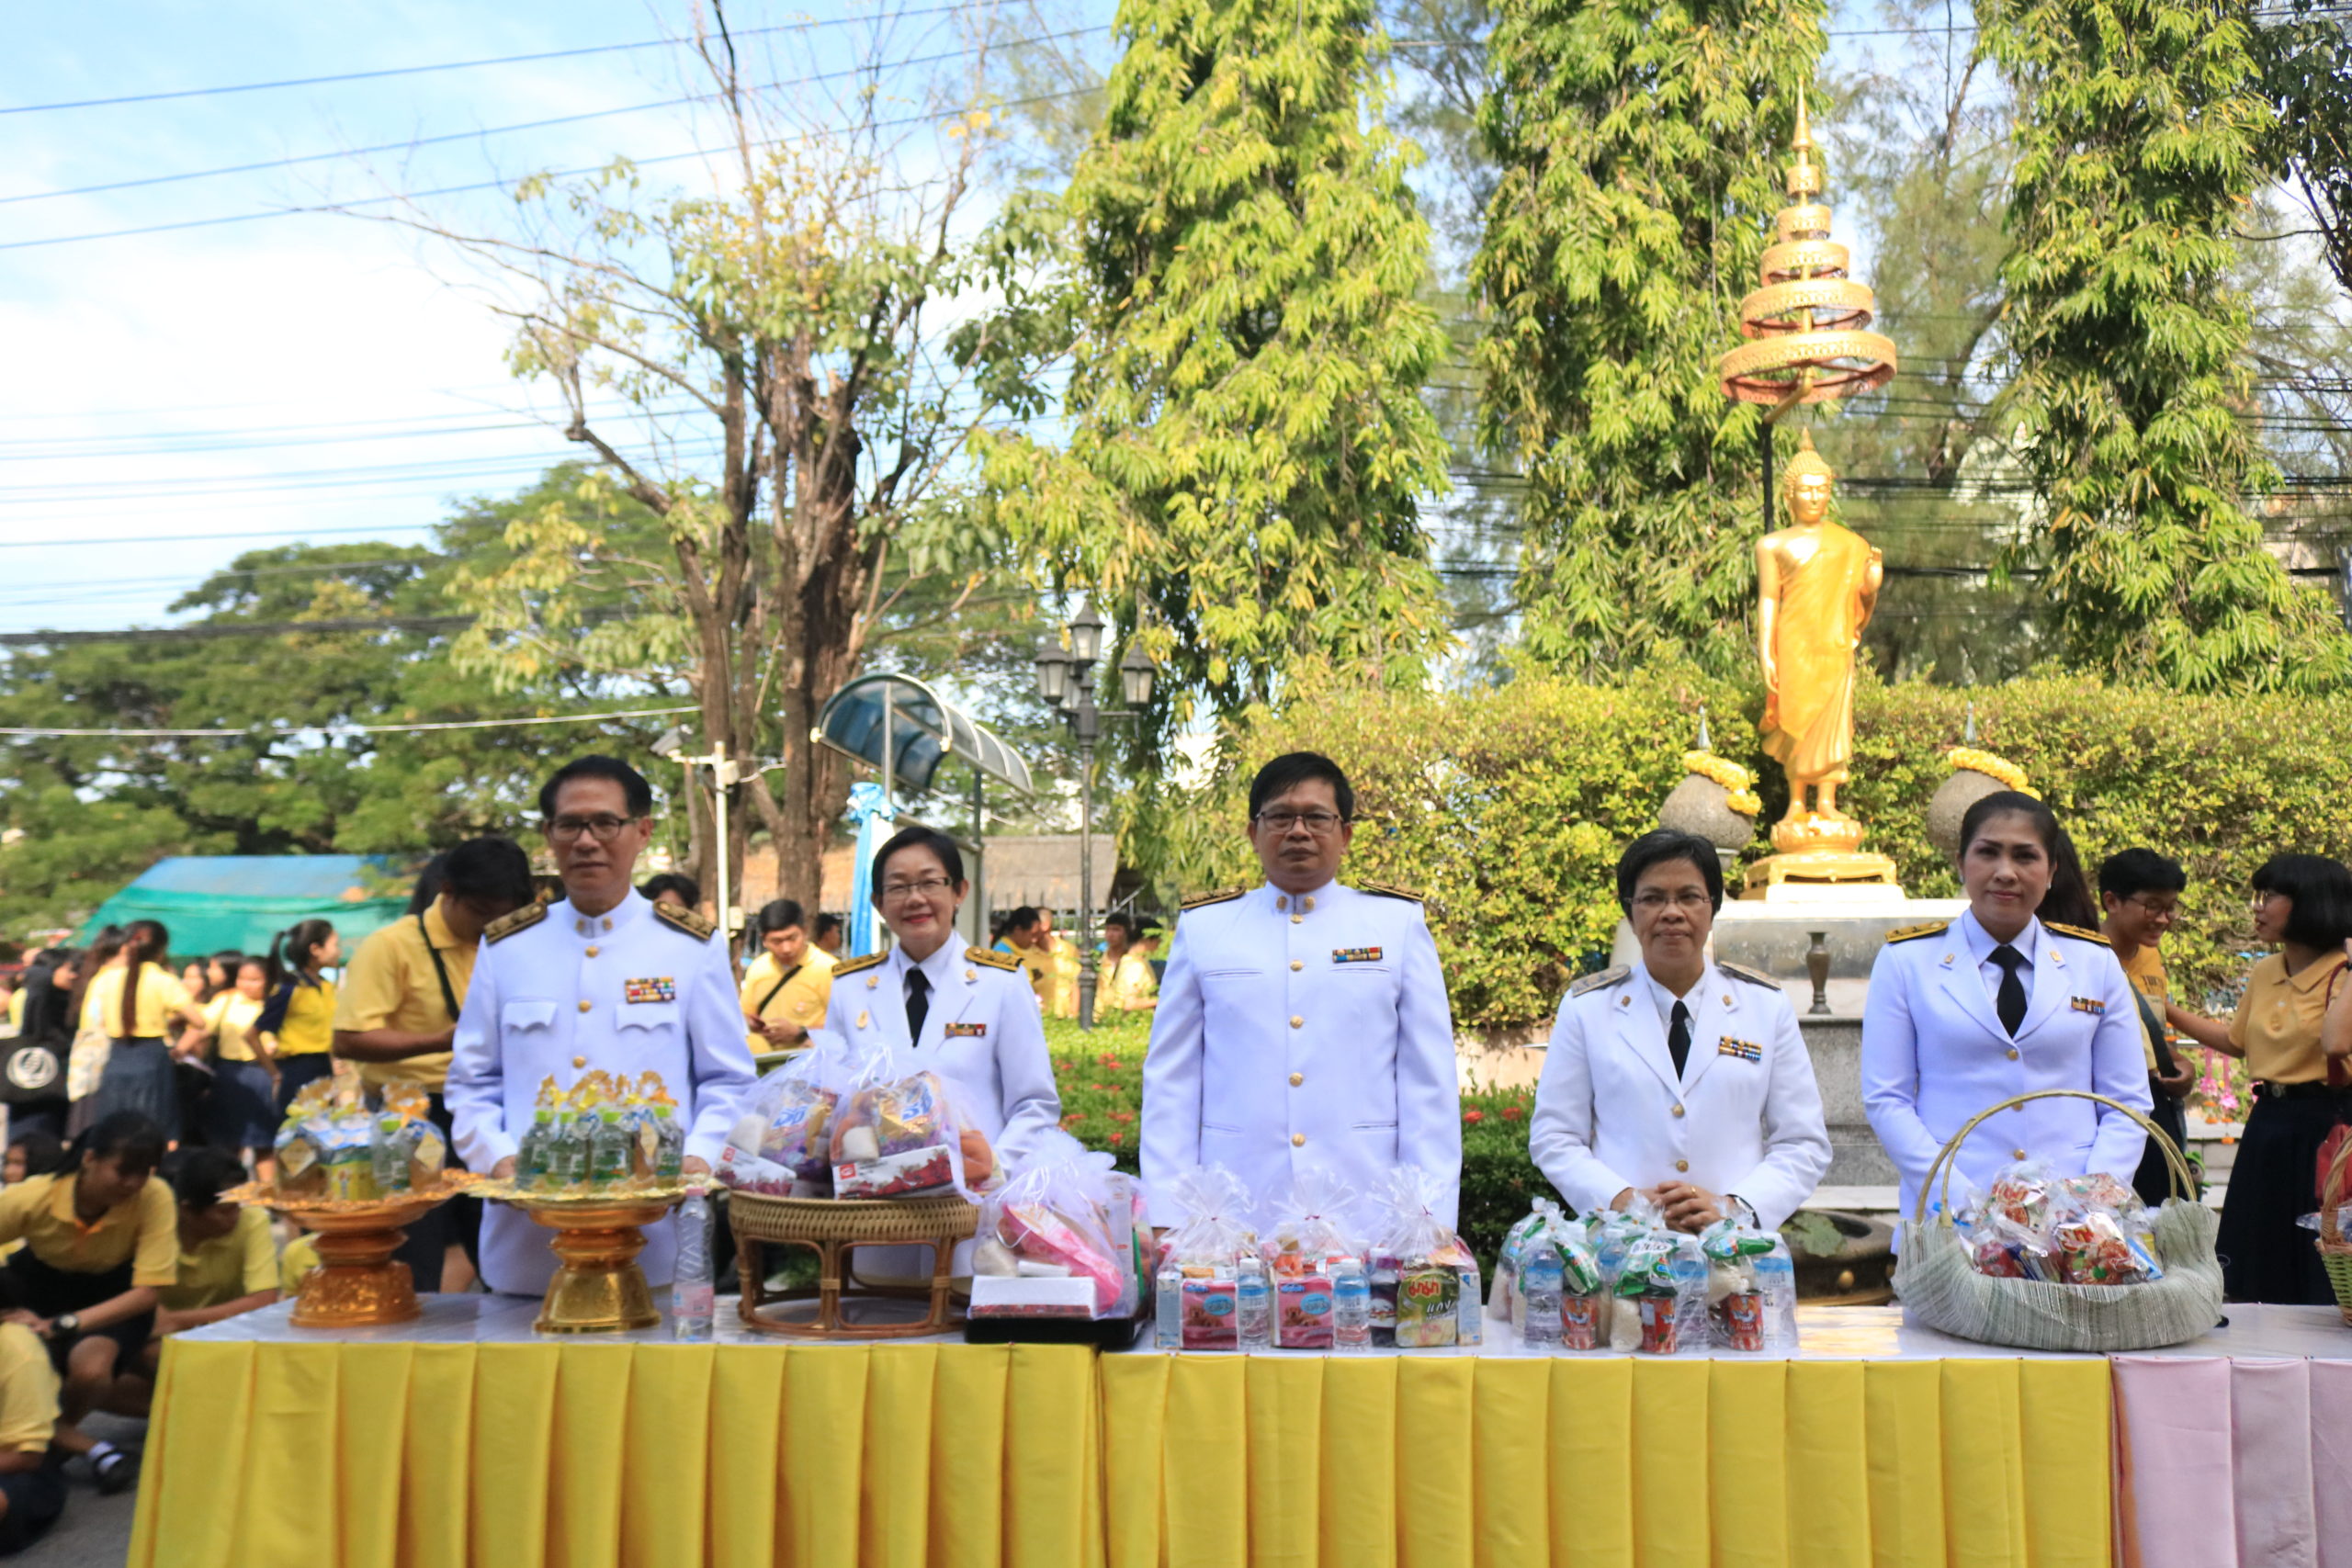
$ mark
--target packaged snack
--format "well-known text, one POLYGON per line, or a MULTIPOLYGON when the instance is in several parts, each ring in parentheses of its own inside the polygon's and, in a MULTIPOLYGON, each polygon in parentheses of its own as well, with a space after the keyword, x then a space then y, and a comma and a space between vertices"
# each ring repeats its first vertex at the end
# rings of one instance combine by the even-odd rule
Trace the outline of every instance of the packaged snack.
POLYGON ((836 1032, 811 1030, 809 1048, 758 1080, 743 1101, 728 1143, 734 1157, 722 1156, 721 1180, 729 1168, 741 1174, 760 1168, 763 1193, 776 1186, 770 1170, 780 1167, 787 1179, 772 1195, 829 1196, 832 1193, 831 1120, 843 1092, 866 1075, 867 1065, 888 1059, 879 1047, 855 1048, 836 1032))
POLYGON ((1164 1256, 1182 1274, 1181 1314, 1182 1348, 1190 1350, 1230 1350, 1238 1348, 1238 1263, 1243 1252, 1255 1252, 1256 1237, 1247 1220, 1250 1196, 1238 1177, 1222 1167, 1196 1168, 1177 1180, 1172 1195, 1184 1217, 1168 1237, 1164 1256))
POLYGON ((1131 1218, 1133 1202, 1122 1184, 1114 1201, 1109 1156, 1090 1152, 1068 1134, 1056 1129, 1044 1136, 1023 1164, 983 1205, 978 1235, 997 1247, 984 1260, 976 1249, 972 1314, 1113 1317, 1124 1307, 1131 1315, 1136 1298, 1131 1242, 1113 1213, 1131 1218), (1088 1289, 1079 1292, 1043 1288, 1026 1282, 1046 1280, 1083 1281, 1088 1289))
POLYGON ((1974 1269, 1988 1276, 2079 1285, 2129 1285, 2163 1278, 2154 1243, 2153 1222, 2132 1190, 2110 1173, 2094 1172, 2051 1182, 2041 1161, 2026 1161, 2003 1169, 1982 1200, 1970 1201, 1956 1215, 1974 1269))
POLYGON ((977 1141, 983 1167, 993 1168, 993 1157, 984 1140, 956 1114, 946 1084, 934 1073, 920 1071, 898 1079, 865 1083, 843 1098, 833 1122, 832 1151, 834 1192, 842 1198, 890 1198, 958 1190, 977 1201, 980 1196, 968 1176, 964 1152, 977 1141))
POLYGON ((1447 1186, 1437 1175, 1408 1164, 1394 1171, 1375 1197, 1383 1222, 1371 1280, 1374 1343, 1383 1343, 1383 1304, 1387 1304, 1387 1341, 1402 1348, 1479 1342, 1479 1282, 1476 1258, 1435 1212, 1447 1186), (1448 1278, 1442 1288, 1435 1278, 1440 1270, 1448 1278))
POLYGON ((1793 1264, 1784 1269, 1775 1262, 1789 1263, 1786 1246, 1780 1236, 1726 1219, 1709 1226, 1700 1236, 1700 1248, 1706 1260, 1710 1341, 1715 1348, 1746 1352, 1794 1348, 1793 1264))
POLYGON ((1330 1348, 1334 1342, 1332 1272, 1339 1260, 1356 1255, 1354 1246, 1345 1231, 1345 1213, 1356 1193, 1336 1172, 1312 1165, 1295 1176, 1292 1190, 1260 1249, 1274 1284, 1273 1344, 1283 1348, 1330 1348))
POLYGON ((1461 1276, 1453 1267, 1424 1258, 1400 1265, 1397 1271, 1395 1343, 1400 1348, 1425 1348, 1456 1345, 1461 1276))
MULTIPOLYGON (((1697 1238, 1679 1233, 1661 1230, 1644 1233, 1628 1246, 1614 1290, 1621 1306, 1631 1305, 1634 1316, 1633 1348, 1650 1354, 1672 1355, 1704 1351, 1708 1337, 1708 1265, 1697 1238)), ((1621 1314, 1612 1340, 1623 1348, 1624 1324, 1621 1314)))

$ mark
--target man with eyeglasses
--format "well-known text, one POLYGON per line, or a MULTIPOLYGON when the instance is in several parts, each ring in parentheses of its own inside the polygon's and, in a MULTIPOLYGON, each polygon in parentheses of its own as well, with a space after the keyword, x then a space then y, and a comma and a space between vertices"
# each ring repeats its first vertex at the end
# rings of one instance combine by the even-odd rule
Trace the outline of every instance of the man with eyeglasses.
POLYGON ((1634 840, 1620 857, 1616 891, 1641 950, 1641 961, 1578 979, 1564 996, 1546 1053, 1531 1127, 1531 1156, 1551 1183, 1579 1213, 1627 1209, 1639 1198, 1654 1203, 1668 1224, 1693 1234, 1726 1216, 1775 1230, 1813 1193, 1833 1155, 1812 1065, 1789 998, 1769 976, 1708 959, 1707 943, 1723 895, 1722 865, 1711 842, 1689 834, 1657 829, 1634 840))
MULTIPOLYGON (((458 1149, 469 1168, 508 1177, 543 1079, 565 1090, 593 1069, 618 1076, 659 1072, 687 1129, 685 1169, 705 1172, 722 1148, 736 1102, 754 1078, 730 963, 709 921, 678 905, 649 902, 632 887, 632 868, 651 836, 652 789, 640 773, 618 759, 591 755, 564 765, 542 788, 538 808, 565 896, 552 904, 530 904, 487 927, 456 1031, 447 1091, 458 1149)), ((555 1269, 545 1231, 511 1208, 492 1204, 483 1219, 481 1276, 494 1292, 541 1293, 555 1269)), ((671 1280, 675 1251, 673 1226, 667 1221, 646 1228, 645 1271, 656 1286, 671 1280)))
MULTIPOLYGON (((2140 1010, 2152 1106, 2151 1118, 2179 1147, 2186 1148, 2185 1100, 2195 1087, 2196 1069, 2173 1050, 2169 984, 2158 945, 2176 919, 2188 877, 2178 863, 2148 848, 2130 848, 2110 856, 2098 867, 2098 879, 2104 917, 2100 928, 2132 987, 2140 1010)), ((2150 1139, 2134 1179, 2134 1187, 2151 1205, 2160 1205, 2170 1193, 2171 1177, 2160 1145, 2150 1139)), ((2228 1026, 2200 1018, 2196 1021, 2225 1034, 2228 1026)))
POLYGON ((1338 764, 1317 753, 1297 751, 1269 761, 1251 783, 1248 833, 1266 878, 1261 886, 1185 899, 1163 978, 1144 1075, 1141 1165, 1155 1227, 1178 1224, 1173 1187, 1195 1165, 1220 1164, 1242 1178, 1262 1208, 1284 1202, 1298 1171, 1320 1164, 1367 1196, 1402 1164, 1420 1165, 1446 1182, 1441 1219, 1454 1224, 1461 1159, 1461 1126, 1453 1028, 1444 978, 1419 897, 1395 888, 1336 880, 1353 832, 1354 794, 1338 764))

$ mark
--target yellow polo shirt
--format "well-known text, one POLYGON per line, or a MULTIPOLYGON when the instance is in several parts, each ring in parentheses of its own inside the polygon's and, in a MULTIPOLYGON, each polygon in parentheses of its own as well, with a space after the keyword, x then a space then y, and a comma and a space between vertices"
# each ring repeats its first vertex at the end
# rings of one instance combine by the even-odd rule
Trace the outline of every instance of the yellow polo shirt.
POLYGON ((209 1032, 214 1040, 214 1055, 222 1061, 249 1062, 258 1059, 252 1034, 265 1003, 232 989, 215 997, 203 1006, 209 1032))
MULTIPOLYGON (((180 979, 160 964, 142 965, 138 991, 132 1009, 132 1038, 159 1038, 177 1032, 173 1026, 177 1010, 193 1006, 193 999, 180 979)), ((85 998, 85 1022, 112 1038, 122 1038, 120 1005, 127 970, 119 967, 103 970, 93 981, 85 998)))
POLYGON ((49 1448, 59 1415, 60 1381, 44 1343, 27 1326, 15 1323, 0 1324, 0 1450, 43 1452, 49 1448))
POLYGON ((130 1261, 133 1286, 169 1287, 178 1280, 177 1203, 168 1185, 152 1176, 136 1196, 107 1211, 94 1224, 85 1226, 76 1215, 74 1202, 78 1175, 61 1174, 35 1177, 0 1190, 0 1242, 24 1239, 35 1257, 54 1269, 79 1273, 103 1273, 130 1261))
MULTIPOLYGON (((322 976, 313 981, 299 976, 288 985, 283 1012, 275 1030, 277 1053, 281 1056, 323 1054, 331 1051, 333 1024, 338 990, 335 982, 322 976)), ((276 998, 265 1010, 274 1010, 276 998)))
MULTIPOLYGON (((2321 1028, 2328 1002, 2329 981, 2346 970, 2346 958, 2340 953, 2327 953, 2291 976, 2287 974, 2283 955, 2272 954, 2255 964, 2245 991, 2231 1024, 2229 1039, 2245 1052, 2249 1073, 2255 1079, 2281 1083, 2324 1081, 2327 1068, 2321 1043, 2321 1028)), ((2352 984, 2352 974, 2335 982, 2335 986, 2352 984)))
MULTIPOLYGON (((2151 1002, 2160 1024, 2165 1022, 2165 1010, 2169 998, 2168 980, 2159 949, 2152 944, 2141 944, 2130 961, 2121 965, 2127 977, 2138 991, 2151 1002)), ((2158 1066, 2154 1043, 2143 1029, 2143 1052, 2150 1073, 2155 1073, 2158 1066)), ((2173 1039, 2173 1032, 2165 1023, 2165 1037, 2168 1042, 2173 1039)))
MULTIPOLYGON (((422 930, 415 917, 405 916, 368 935, 346 966, 333 1014, 333 1029, 349 1032, 391 1029, 413 1033, 435 1033, 453 1024, 432 960, 438 953, 457 1003, 463 1007, 480 943, 462 943, 450 931, 437 900, 424 911, 422 930)), ((403 1082, 420 1084, 436 1095, 444 1089, 451 1057, 446 1050, 395 1062, 354 1064, 363 1082, 374 1087, 403 1082)))
POLYGON ((227 1235, 201 1244, 193 1251, 179 1251, 175 1283, 159 1290, 160 1305, 170 1311, 189 1311, 220 1305, 250 1294, 279 1289, 279 1266, 267 1211, 248 1207, 240 1213, 236 1227, 227 1235))
POLYGON ((1159 983, 1158 976, 1145 954, 1130 951, 1121 956, 1107 977, 1103 1000, 1108 1009, 1118 1010, 1144 1010, 1156 1005, 1159 983))
MULTIPOLYGON (((805 1030, 821 1026, 828 1009, 835 958, 810 943, 791 977, 777 988, 780 970, 773 955, 763 950, 746 970, 740 995, 741 1008, 747 1017, 756 1016, 767 1021, 786 1021, 805 1030)), ((753 1032, 749 1038, 754 1052, 769 1049, 765 1037, 753 1032)))
POLYGON ((297 1236, 288 1244, 280 1258, 279 1287, 284 1296, 299 1296, 303 1281, 321 1263, 314 1236, 308 1233, 297 1236))

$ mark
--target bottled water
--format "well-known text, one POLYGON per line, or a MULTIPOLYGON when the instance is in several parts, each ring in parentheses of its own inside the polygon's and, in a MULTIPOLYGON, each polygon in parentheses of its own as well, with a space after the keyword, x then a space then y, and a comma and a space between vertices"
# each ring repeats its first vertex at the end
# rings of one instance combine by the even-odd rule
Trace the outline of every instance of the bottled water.
POLYGON ((553 1111, 543 1107, 535 1111, 533 1122, 520 1142, 514 1180, 517 1189, 526 1190, 536 1190, 547 1184, 548 1168, 555 1131, 553 1111))
POLYGON ((602 1111, 590 1136, 589 1166, 586 1178, 590 1185, 599 1187, 615 1186, 628 1180, 633 1172, 637 1138, 624 1122, 622 1111, 616 1106, 602 1111))
POLYGON ((1343 1352, 1364 1352, 1371 1348, 1371 1304, 1368 1277, 1361 1260, 1351 1256, 1340 1258, 1333 1269, 1334 1325, 1334 1348, 1343 1352))
POLYGON ((707 1342, 713 1337, 715 1302, 707 1231, 709 1216, 707 1201, 699 1191, 687 1196, 677 1218, 678 1246, 672 1300, 673 1326, 676 1339, 686 1342, 707 1342))
POLYGON ((1530 1352, 1546 1353, 1557 1349, 1561 1344, 1564 1269, 1558 1251, 1547 1242, 1538 1241, 1524 1252, 1520 1262, 1519 1290, 1521 1300, 1521 1343, 1530 1352))
POLYGON ((1765 1343, 1769 1349, 1795 1349, 1797 1343, 1795 1314, 1797 1293, 1792 1260, 1783 1247, 1753 1259, 1753 1270, 1763 1298, 1765 1343))
POLYGON ((1181 1269, 1171 1259, 1157 1276, 1156 1326, 1158 1348, 1163 1350, 1173 1351, 1182 1348, 1182 1301, 1183 1276, 1181 1269))
POLYGON ((1271 1348, 1272 1295, 1264 1264, 1254 1257, 1245 1257, 1240 1260, 1237 1280, 1238 1348, 1244 1350, 1271 1348))
POLYGON ((1482 1343, 1483 1288, 1480 1271, 1474 1258, 1462 1267, 1456 1316, 1457 1324, 1456 1345, 1476 1346, 1482 1343))

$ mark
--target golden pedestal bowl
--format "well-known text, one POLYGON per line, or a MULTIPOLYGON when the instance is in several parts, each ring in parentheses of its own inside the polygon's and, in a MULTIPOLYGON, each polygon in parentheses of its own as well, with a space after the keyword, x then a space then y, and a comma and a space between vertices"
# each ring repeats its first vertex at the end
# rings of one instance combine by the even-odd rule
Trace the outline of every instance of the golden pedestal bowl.
POLYGON ((226 1201, 263 1205, 297 1222, 313 1235, 321 1264, 305 1278, 288 1322, 298 1328, 340 1329, 396 1325, 422 1316, 409 1267, 392 1258, 404 1240, 405 1229, 438 1205, 471 1188, 475 1179, 467 1172, 449 1172, 435 1188, 378 1200, 337 1200, 284 1195, 268 1184, 253 1181, 221 1195, 226 1201))
POLYGON ((645 1276, 637 1260, 646 1243, 640 1227, 662 1220, 697 1187, 688 1184, 558 1192, 518 1191, 509 1181, 484 1188, 482 1197, 514 1206, 553 1233, 549 1244, 560 1265, 548 1287, 535 1328, 545 1334, 618 1333, 654 1326, 662 1321, 645 1276))

